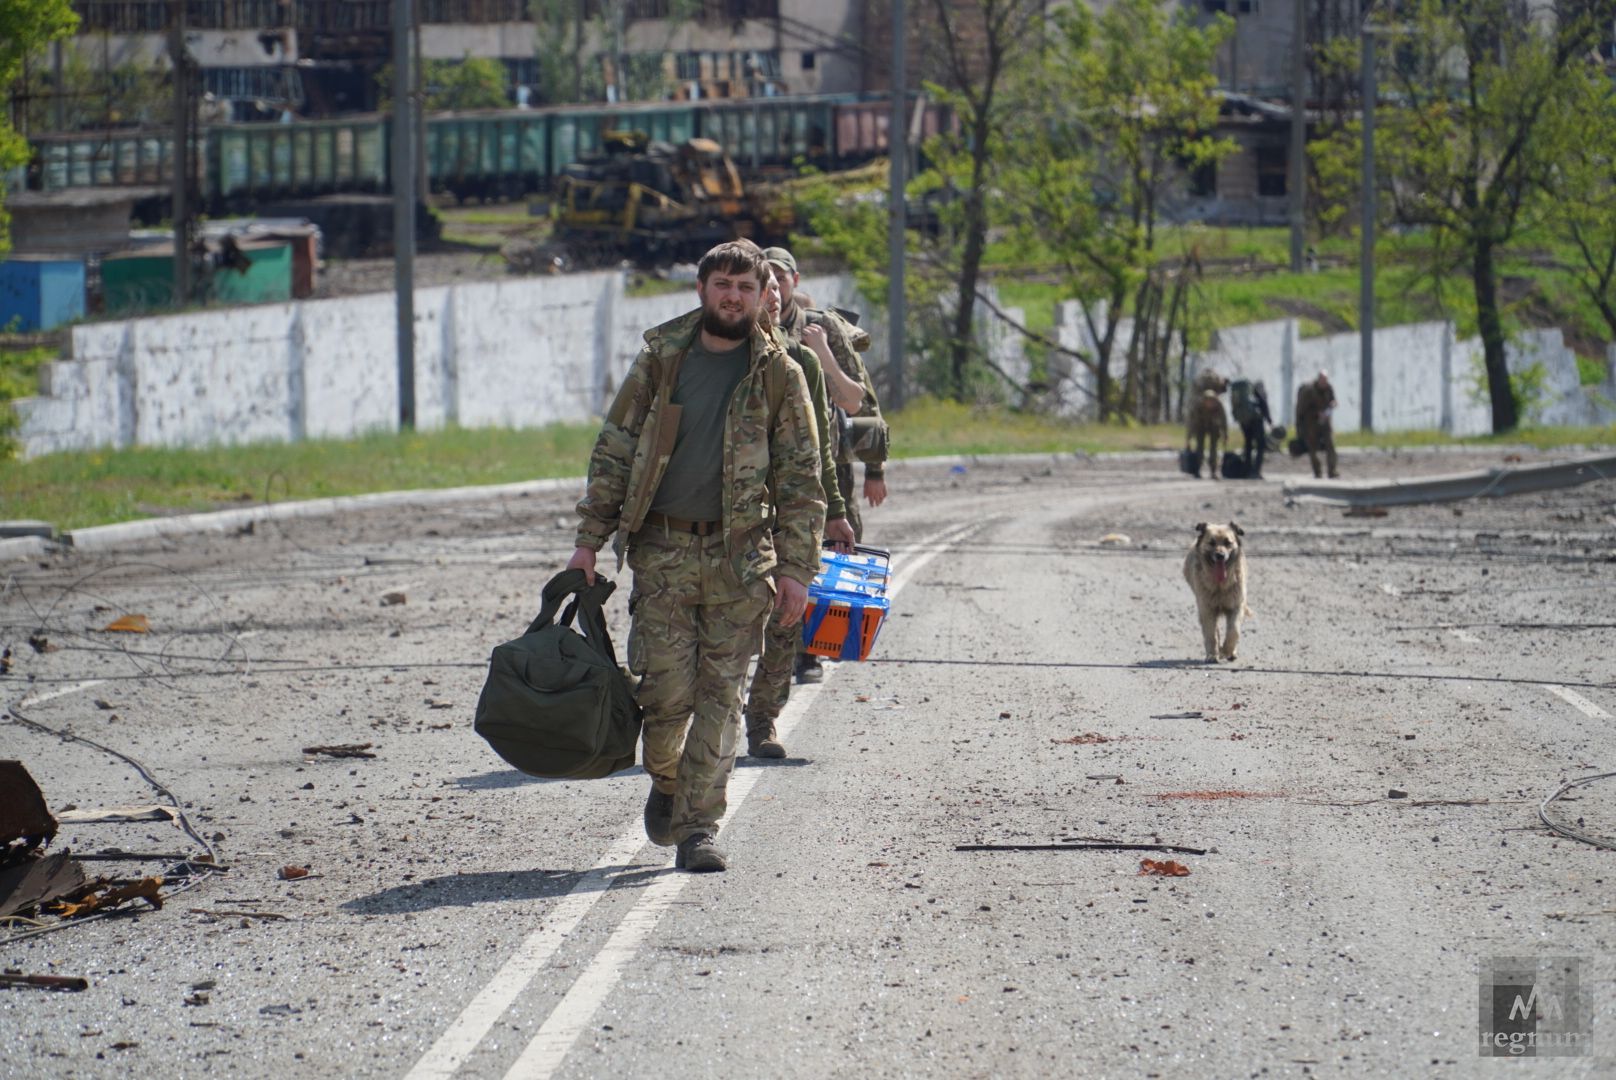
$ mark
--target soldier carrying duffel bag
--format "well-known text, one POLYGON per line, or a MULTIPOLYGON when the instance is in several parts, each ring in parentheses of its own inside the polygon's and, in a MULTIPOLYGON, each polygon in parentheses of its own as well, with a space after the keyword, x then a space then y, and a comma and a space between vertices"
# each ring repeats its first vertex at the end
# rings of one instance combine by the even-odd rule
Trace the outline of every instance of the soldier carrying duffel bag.
POLYGON ((603 575, 587 586, 583 570, 567 570, 555 576, 543 589, 541 611, 521 637, 497 646, 491 655, 489 673, 476 708, 474 728, 507 763, 528 774, 555 779, 594 779, 634 766, 642 722, 629 679, 619 665, 607 630, 603 606, 616 587, 603 575), (573 596, 558 624, 554 621, 563 601, 573 596), (572 629, 575 616, 584 633, 572 629))

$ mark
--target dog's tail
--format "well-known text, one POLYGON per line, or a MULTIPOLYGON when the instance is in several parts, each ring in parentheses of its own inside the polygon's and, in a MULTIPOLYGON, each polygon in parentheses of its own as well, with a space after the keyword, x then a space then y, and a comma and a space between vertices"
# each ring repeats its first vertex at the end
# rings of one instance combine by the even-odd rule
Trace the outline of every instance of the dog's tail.
POLYGON ((1243 618, 1252 618, 1256 615, 1249 606, 1249 604, 1243 604, 1243 618))

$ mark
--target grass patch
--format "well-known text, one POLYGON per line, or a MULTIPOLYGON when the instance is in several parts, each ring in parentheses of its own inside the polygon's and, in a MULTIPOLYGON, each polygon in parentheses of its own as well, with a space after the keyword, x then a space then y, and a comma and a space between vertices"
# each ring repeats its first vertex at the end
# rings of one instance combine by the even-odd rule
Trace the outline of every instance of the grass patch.
POLYGON ((518 226, 545 221, 544 217, 530 215, 526 203, 451 207, 442 207, 434 211, 446 228, 457 225, 492 226, 518 226))
MULTIPOLYGON (((9 518, 38 518, 67 529, 182 513, 224 509, 266 501, 288 501, 393 490, 430 489, 583 475, 599 426, 590 422, 533 429, 458 429, 408 434, 380 433, 356 439, 260 444, 199 450, 140 449, 54 454, 26 461, 0 461, 0 502, 9 518)), ((1053 453, 1155 450, 1170 453, 1183 444, 1179 425, 1079 424, 1033 415, 922 398, 891 417, 894 455, 901 458, 1009 453, 1053 453)), ((1526 444, 1546 448, 1580 444, 1616 445, 1616 426, 1602 430, 1554 428, 1522 431, 1506 436, 1454 440, 1432 431, 1342 435, 1337 440, 1345 446, 1526 444)))
POLYGON ((172 514, 220 509, 266 500, 287 501, 384 491, 514 482, 538 478, 582 475, 599 426, 592 423, 530 429, 460 429, 408 434, 381 433, 349 440, 321 440, 292 444, 268 443, 194 450, 133 449, 53 454, 30 460, 0 463, 0 503, 9 517, 42 519, 66 529, 172 514))

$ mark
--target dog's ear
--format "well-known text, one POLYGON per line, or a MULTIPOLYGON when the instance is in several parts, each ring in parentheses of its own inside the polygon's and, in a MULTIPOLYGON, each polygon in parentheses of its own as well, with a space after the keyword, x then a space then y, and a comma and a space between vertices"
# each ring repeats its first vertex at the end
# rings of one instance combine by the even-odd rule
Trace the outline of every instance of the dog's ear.
POLYGON ((1234 522, 1230 520, 1229 526, 1237 536, 1244 536, 1245 534, 1244 530, 1234 522))
POLYGON ((1198 535, 1203 535, 1208 527, 1208 523, 1201 522, 1196 524, 1195 528, 1198 535))

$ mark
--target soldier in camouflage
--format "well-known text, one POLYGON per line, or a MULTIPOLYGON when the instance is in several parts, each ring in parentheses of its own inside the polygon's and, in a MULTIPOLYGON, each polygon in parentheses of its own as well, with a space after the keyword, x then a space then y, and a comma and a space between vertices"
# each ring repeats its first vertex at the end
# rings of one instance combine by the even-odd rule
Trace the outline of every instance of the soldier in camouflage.
MULTIPOLYGON (((827 502, 824 538, 851 552, 856 537, 847 519, 846 505, 837 485, 836 466, 832 455, 830 406, 826 394, 825 365, 835 365, 821 332, 813 340, 815 346, 791 342, 776 326, 781 307, 779 276, 785 272, 770 264, 764 296, 765 322, 804 372, 813 404, 821 451, 821 478, 827 502)), ((765 629, 764 644, 747 697, 744 716, 749 756, 764 758, 783 758, 787 753, 777 734, 775 724, 788 699, 794 663, 803 642, 798 628, 773 617, 765 629)))
POLYGON ((788 627, 799 621, 816 571, 825 506, 817 432, 803 372, 756 322, 765 275, 755 247, 730 243, 713 248, 697 265, 700 309, 652 329, 610 407, 593 452, 574 555, 568 564, 593 580, 597 554, 610 538, 621 563, 625 549, 633 578, 628 658, 643 712, 642 759, 653 785, 645 810, 645 828, 652 842, 679 848, 675 866, 692 871, 724 871, 728 862, 714 840, 736 751, 742 684, 771 608, 788 627))
MULTIPOLYGON (((858 541, 863 539, 862 517, 854 490, 854 453, 838 429, 858 416, 885 431, 879 420, 880 408, 873 384, 859 354, 869 343, 869 335, 834 311, 812 308, 796 290, 800 280, 795 258, 785 247, 770 247, 763 254, 776 268, 782 294, 781 328, 789 339, 811 344, 820 333, 836 362, 824 364, 828 396, 834 406, 832 427, 838 486, 847 508, 847 518, 858 541)), ((887 495, 884 473, 885 443, 873 461, 865 454, 863 494, 870 507, 880 507, 887 495)), ((800 655, 797 676, 800 682, 820 681, 822 674, 819 658, 805 653, 800 655)))

